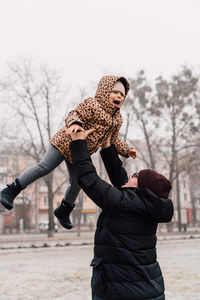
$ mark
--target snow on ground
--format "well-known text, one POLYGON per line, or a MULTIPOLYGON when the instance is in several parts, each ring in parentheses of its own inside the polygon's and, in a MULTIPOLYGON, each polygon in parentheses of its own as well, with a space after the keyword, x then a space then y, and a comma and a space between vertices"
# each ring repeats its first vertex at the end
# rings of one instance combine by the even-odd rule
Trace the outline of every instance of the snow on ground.
MULTIPOLYGON (((90 264, 93 254, 92 246, 71 246, 69 247, 51 247, 47 248, 7 250, 0 250, 0 299, 3 300, 59 300, 87 300, 91 299, 90 287, 91 269, 90 264)), ((164 274, 166 290, 166 300, 199 300, 200 280, 200 239, 192 239, 190 240, 162 241, 158 243, 158 259, 164 274)))

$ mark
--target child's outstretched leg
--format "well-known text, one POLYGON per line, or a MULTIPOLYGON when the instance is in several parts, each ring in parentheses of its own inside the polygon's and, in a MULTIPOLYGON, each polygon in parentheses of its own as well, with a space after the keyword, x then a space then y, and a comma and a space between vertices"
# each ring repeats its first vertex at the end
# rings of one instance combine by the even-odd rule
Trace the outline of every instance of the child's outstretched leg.
POLYGON ((73 226, 70 220, 70 214, 74 207, 75 207, 74 203, 81 189, 77 181, 75 171, 73 165, 66 160, 66 163, 69 175, 69 179, 70 185, 65 193, 64 198, 59 206, 54 210, 54 214, 58 219, 60 223, 64 228, 69 229, 73 228, 73 226))
POLYGON ((0 201, 3 206, 10 210, 13 208, 13 202, 17 195, 30 184, 39 178, 44 176, 51 172, 53 170, 65 159, 64 157, 54 146, 50 145, 50 146, 46 153, 42 159, 37 165, 30 168, 24 171, 19 177, 15 179, 13 183, 9 185, 1 191, 1 194, 0 201))

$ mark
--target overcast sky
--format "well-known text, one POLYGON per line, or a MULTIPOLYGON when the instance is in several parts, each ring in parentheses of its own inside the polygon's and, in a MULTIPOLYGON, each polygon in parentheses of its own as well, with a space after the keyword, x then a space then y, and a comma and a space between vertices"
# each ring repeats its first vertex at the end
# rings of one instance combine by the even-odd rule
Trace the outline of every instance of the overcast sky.
POLYGON ((1 71, 6 61, 14 61, 19 56, 31 56, 63 71, 64 77, 71 82, 80 85, 86 84, 90 81, 97 81, 104 73, 123 74, 127 76, 134 75, 139 69, 143 68, 149 77, 153 78, 160 74, 167 76, 179 70, 180 66, 184 64, 200 68, 200 0, 194 0, 63 0, 0 0, 0 61, 1 71))

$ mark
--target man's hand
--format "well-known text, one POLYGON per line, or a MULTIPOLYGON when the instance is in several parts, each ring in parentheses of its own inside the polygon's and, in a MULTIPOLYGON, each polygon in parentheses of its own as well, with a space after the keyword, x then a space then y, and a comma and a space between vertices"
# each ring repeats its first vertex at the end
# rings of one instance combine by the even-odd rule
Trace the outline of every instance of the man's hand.
POLYGON ((93 128, 91 129, 90 129, 86 131, 84 130, 85 131, 71 132, 70 135, 73 141, 76 140, 85 140, 87 137, 89 135, 95 131, 97 129, 93 128))
POLYGON ((76 124, 72 124, 66 131, 66 133, 70 135, 70 134, 74 132, 75 133, 79 131, 85 132, 85 131, 80 125, 76 124))
POLYGON ((135 151, 133 148, 132 148, 128 150, 128 156, 134 158, 132 159, 136 159, 137 155, 136 149, 135 151))

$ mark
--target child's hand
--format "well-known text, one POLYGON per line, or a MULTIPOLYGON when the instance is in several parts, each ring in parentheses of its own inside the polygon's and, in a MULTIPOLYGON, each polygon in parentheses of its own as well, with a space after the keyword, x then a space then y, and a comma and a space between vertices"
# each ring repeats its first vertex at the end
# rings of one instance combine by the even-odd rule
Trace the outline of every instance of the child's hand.
POLYGON ((136 150, 135 150, 132 148, 128 150, 128 156, 133 158, 134 160, 137 156, 137 154, 136 150))
POLYGON ((79 131, 85 132, 85 131, 80 125, 76 124, 72 124, 66 131, 66 133, 70 135, 70 134, 74 132, 75 133, 79 131))
POLYGON ((84 130, 85 131, 80 131, 73 133, 75 132, 70 133, 70 135, 73 141, 76 140, 85 140, 89 134, 93 133, 93 132, 97 129, 93 128, 91 129, 90 129, 86 131, 84 130))

